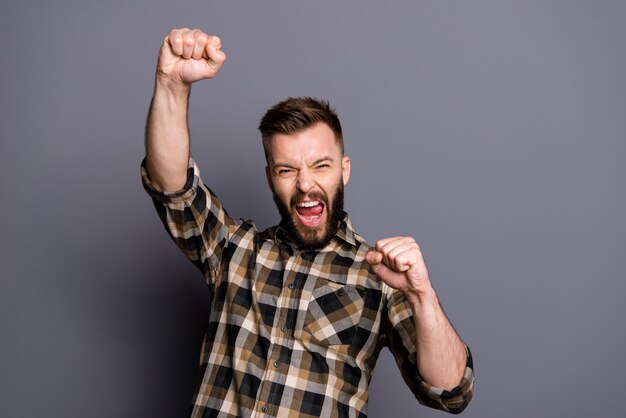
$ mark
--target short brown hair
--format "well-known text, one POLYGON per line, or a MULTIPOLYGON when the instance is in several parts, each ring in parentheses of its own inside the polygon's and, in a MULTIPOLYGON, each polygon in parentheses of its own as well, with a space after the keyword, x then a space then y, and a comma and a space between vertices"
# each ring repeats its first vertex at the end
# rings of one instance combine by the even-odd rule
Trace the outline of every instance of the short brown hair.
POLYGON ((269 142, 274 134, 280 134, 293 135, 309 128, 318 123, 324 123, 330 127, 340 147, 343 156, 344 148, 341 125, 335 109, 332 108, 327 101, 309 97, 291 97, 278 103, 270 108, 265 114, 261 120, 258 128, 261 133, 266 160, 269 161, 268 157, 269 149, 269 142))

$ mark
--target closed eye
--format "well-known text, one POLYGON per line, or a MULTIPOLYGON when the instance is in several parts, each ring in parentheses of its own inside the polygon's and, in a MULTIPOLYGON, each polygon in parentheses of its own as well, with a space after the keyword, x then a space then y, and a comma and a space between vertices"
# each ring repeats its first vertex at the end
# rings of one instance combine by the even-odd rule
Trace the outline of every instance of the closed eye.
POLYGON ((315 170, 322 171, 326 170, 327 169, 331 168, 331 164, 327 162, 323 162, 325 163, 320 163, 316 165, 315 166, 315 170))
POLYGON ((278 168, 277 167, 276 172, 279 176, 289 176, 295 174, 295 169, 289 168, 278 168))
POLYGON ((327 169, 332 167, 333 159, 327 156, 325 156, 316 160, 312 165, 313 168, 317 170, 322 170, 327 169))

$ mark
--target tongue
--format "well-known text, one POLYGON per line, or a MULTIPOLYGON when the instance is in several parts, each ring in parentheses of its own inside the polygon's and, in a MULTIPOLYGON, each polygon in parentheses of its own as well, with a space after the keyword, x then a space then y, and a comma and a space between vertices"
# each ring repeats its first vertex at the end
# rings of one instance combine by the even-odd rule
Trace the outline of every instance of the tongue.
POLYGON ((312 207, 297 207, 296 209, 298 213, 302 216, 316 216, 322 213, 323 209, 323 205, 320 204, 312 207))

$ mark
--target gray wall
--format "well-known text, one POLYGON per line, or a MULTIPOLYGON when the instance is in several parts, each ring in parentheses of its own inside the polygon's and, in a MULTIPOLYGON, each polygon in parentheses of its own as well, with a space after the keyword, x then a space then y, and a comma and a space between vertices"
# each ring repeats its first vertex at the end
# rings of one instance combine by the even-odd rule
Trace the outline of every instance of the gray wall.
MULTIPOLYGON (((353 167, 345 202, 358 231, 370 241, 396 234, 414 235, 423 247, 434 282, 450 318, 475 353, 477 388, 466 417, 619 417, 626 351, 625 303, 626 209, 626 81, 626 3, 619 1, 420 1, 412 2, 336 1, 179 1, 7 0, 0 14, 0 196, 0 417, 173 417, 186 415, 196 378, 196 362, 207 315, 208 293, 201 277, 169 241, 139 183, 139 164, 143 154, 143 126, 152 89, 154 65, 161 40, 172 26, 200 27, 221 36, 229 59, 218 78, 194 87, 190 114, 194 153, 206 179, 233 215, 256 219, 261 228, 278 221, 263 175, 263 157, 255 124, 268 106, 292 94, 327 97, 339 110, 353 167)), ((443 416, 416 404, 387 352, 380 359, 372 384, 370 417, 443 416)))

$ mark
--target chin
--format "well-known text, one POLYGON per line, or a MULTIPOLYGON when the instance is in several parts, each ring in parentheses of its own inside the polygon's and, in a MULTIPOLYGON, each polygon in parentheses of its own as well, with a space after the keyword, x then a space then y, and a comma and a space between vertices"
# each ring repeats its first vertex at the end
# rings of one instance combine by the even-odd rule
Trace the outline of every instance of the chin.
POLYGON ((300 225, 295 228, 296 230, 295 238, 298 244, 298 247, 303 250, 318 250, 326 246, 332 237, 327 237, 328 233, 328 226, 324 224, 324 226, 313 229, 300 225))

